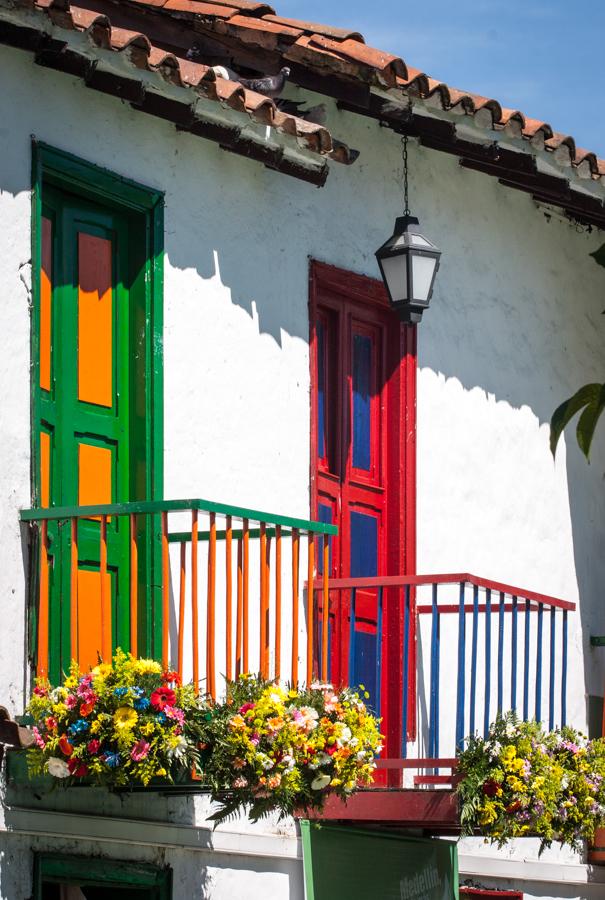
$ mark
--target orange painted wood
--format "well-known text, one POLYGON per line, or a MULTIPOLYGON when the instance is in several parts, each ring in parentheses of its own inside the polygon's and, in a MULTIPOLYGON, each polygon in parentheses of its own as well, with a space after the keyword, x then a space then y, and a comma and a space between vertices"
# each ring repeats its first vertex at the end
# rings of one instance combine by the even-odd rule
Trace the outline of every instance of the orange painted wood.
POLYGON ((238 539, 237 546, 237 596, 236 619, 236 646, 235 651, 236 657, 235 674, 237 678, 242 672, 242 655, 243 633, 243 544, 242 539, 238 539))
POLYGON ((40 558, 39 581, 38 627, 37 640, 37 676, 42 677, 48 677, 49 639, 49 577, 48 554, 48 522, 44 519, 40 525, 40 558))
POLYGON ((72 659, 78 659, 78 589, 78 537, 77 533, 78 523, 77 518, 73 517, 70 521, 71 537, 70 572, 70 651, 72 659))
POLYGON ((78 239, 78 397, 80 401, 111 408, 113 404, 113 384, 112 331, 113 309, 112 286, 112 245, 110 240, 79 231, 78 239))
POLYGON ((50 506, 50 482, 51 462, 50 458, 51 452, 51 442, 50 435, 46 432, 41 431, 40 434, 40 506, 46 508, 50 506))
POLYGON ((193 680, 195 692, 199 694, 199 636, 198 631, 199 627, 198 614, 198 511, 193 509, 192 514, 191 547, 191 579, 192 585, 191 589, 192 611, 192 628, 193 680))
POLYGON ((112 502, 112 452, 110 448, 79 442, 78 447, 78 505, 92 505, 112 502))
POLYGON ((328 661, 329 613, 329 539, 327 535, 323 535, 323 581, 322 604, 322 658, 321 677, 322 681, 327 682, 328 678, 328 661))
POLYGON ((103 641, 102 584, 104 594, 108 596, 111 589, 110 573, 106 573, 103 582, 99 571, 79 568, 77 577, 78 585, 77 642, 78 651, 77 660, 82 671, 88 670, 97 665, 99 657, 104 658, 103 641))
POLYGON ((315 545, 313 533, 308 533, 308 566, 307 589, 308 610, 307 611, 307 656, 306 679, 307 685, 310 685, 313 680, 313 639, 314 617, 314 597, 315 545))
POLYGON ((215 648, 215 601, 216 579, 216 514, 212 512, 209 516, 209 524, 208 572, 207 595, 207 634, 206 665, 207 693, 215 700, 216 694, 215 648))
POLYGON ((232 646, 232 517, 227 515, 226 520, 225 551, 226 579, 226 608, 225 612, 226 618, 226 643, 225 647, 226 659, 226 675, 227 681, 231 681, 233 676, 232 663, 232 657, 233 653, 232 646))
POLYGON ((259 647, 260 661, 259 670, 261 677, 266 679, 268 677, 267 654, 268 646, 267 623, 267 569, 266 560, 267 550, 266 523, 260 522, 260 531, 259 547, 260 555, 260 597, 259 620, 260 631, 259 636, 259 647))
POLYGON ((130 517, 130 651, 134 657, 137 655, 138 645, 138 559, 137 528, 137 519, 136 514, 131 514, 130 517))
POLYGON ((161 514, 162 580, 162 664, 165 670, 169 668, 169 561, 168 524, 168 514, 164 510, 161 514))
POLYGON ((110 585, 107 572, 107 516, 102 515, 100 529, 100 582, 102 630, 102 657, 104 661, 109 662, 112 657, 112 633, 110 585))
POLYGON ((185 616, 186 594, 186 543, 182 542, 180 548, 180 575, 179 598, 179 609, 178 632, 177 642, 178 644, 178 655, 177 670, 182 682, 183 672, 184 642, 185 616))
POLYGON ((49 392, 51 388, 52 331, 52 221, 46 217, 41 218, 41 260, 40 283, 40 320, 39 325, 40 347, 40 387, 49 392))
POLYGON ((243 519, 243 593, 242 650, 242 657, 243 673, 249 673, 248 662, 249 640, 248 625, 249 627, 249 523, 248 519, 243 519))
POLYGON ((282 626, 281 617, 282 583, 281 567, 282 565, 282 545, 281 526, 277 525, 276 529, 275 594, 275 661, 274 668, 276 681, 280 678, 281 670, 281 630, 282 626))
POLYGON ((292 533, 292 641, 291 664, 291 680, 293 688, 296 688, 298 684, 298 650, 299 594, 299 562, 300 538, 298 530, 294 529, 292 533))

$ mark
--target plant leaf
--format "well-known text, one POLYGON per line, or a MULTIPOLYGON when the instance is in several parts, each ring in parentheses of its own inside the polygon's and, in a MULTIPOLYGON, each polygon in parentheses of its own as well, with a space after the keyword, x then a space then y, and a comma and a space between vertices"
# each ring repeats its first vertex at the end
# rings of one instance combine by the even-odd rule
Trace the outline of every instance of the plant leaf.
POLYGON ((603 384, 596 400, 587 405, 581 415, 578 422, 576 431, 578 444, 588 461, 589 459, 590 449, 598 421, 605 408, 605 384, 603 384))
POLYGON ((605 268, 605 244, 604 244, 594 252, 590 254, 597 264, 605 268))
POLYGON ((598 383, 593 383, 582 386, 576 393, 561 404, 555 411, 551 419, 550 428, 550 448, 554 458, 556 452, 557 444, 564 429, 576 413, 592 403, 597 402, 603 386, 598 383))

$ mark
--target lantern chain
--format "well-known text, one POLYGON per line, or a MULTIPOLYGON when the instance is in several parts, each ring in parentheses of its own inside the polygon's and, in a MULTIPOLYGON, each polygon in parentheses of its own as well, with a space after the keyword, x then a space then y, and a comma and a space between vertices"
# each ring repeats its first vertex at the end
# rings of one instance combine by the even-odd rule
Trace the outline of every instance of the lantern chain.
POLYGON ((412 98, 408 94, 408 104, 404 114, 404 121, 406 129, 401 139, 402 147, 403 171, 404 214, 405 217, 410 215, 409 202, 408 167, 408 126, 410 125, 412 117, 412 98))
POLYGON ((408 169, 408 136, 406 133, 402 138, 403 179, 404 207, 404 216, 410 216, 409 201, 408 169))

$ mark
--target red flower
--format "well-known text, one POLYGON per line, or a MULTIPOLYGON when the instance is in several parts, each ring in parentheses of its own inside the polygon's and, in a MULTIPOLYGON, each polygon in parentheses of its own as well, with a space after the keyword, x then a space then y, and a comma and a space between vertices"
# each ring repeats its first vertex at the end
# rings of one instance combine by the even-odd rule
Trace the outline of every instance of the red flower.
POLYGON ((498 783, 492 780, 487 780, 483 785, 483 793, 487 796, 491 798, 495 797, 499 788, 498 783))
POLYGON ((69 759, 67 763, 70 774, 76 777, 82 777, 86 775, 88 771, 88 768, 85 763, 78 759, 73 758, 69 759))
POLYGON ((181 679, 177 671, 166 671, 161 675, 162 682, 167 683, 173 682, 176 686, 181 684, 181 679))
POLYGON ((99 739, 93 739, 87 743, 87 749, 88 752, 94 755, 98 753, 101 745, 99 739))
POLYGON ((93 711, 95 704, 95 700, 85 703, 81 704, 80 709, 80 716, 87 717, 93 711))
POLYGON ((176 699, 175 692, 170 688, 166 687, 162 687, 157 689, 152 693, 150 698, 152 706, 161 711, 162 711, 166 705, 174 706, 176 699))
POLYGON ((243 715, 249 711, 254 709, 256 704, 249 702, 244 704, 239 708, 239 713, 243 715))
POLYGON ((47 688, 40 686, 36 686, 33 691, 33 692, 36 696, 40 696, 42 697, 47 696, 48 692, 47 688))
POLYGON ((521 802, 519 801, 515 801, 509 805, 506 809, 506 812, 510 814, 516 812, 521 806, 521 802))
POLYGON ((73 752, 73 746, 69 742, 67 737, 64 733, 59 740, 58 745, 62 753, 66 756, 70 756, 73 752))
POLYGON ((57 725, 57 721, 54 717, 50 716, 45 719, 45 723, 47 730, 52 731, 56 729, 57 725))
POLYGON ((336 743, 330 745, 325 746, 325 751, 328 755, 332 756, 338 749, 338 747, 336 743))

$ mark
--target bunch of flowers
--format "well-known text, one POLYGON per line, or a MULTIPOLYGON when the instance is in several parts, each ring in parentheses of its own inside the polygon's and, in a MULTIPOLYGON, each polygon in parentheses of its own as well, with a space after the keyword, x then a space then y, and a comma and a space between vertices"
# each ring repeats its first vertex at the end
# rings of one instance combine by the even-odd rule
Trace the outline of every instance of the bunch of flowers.
POLYGON ((515 837, 533 835, 542 838, 542 848, 557 840, 579 850, 585 840, 593 841, 595 829, 605 825, 605 739, 590 741, 583 735, 567 727, 546 733, 538 722, 519 722, 513 712, 496 719, 485 739, 477 736, 470 737, 458 761, 458 771, 461 777, 458 787, 461 804, 461 821, 465 834, 479 831, 500 845, 515 837))
POLYGON ((220 821, 248 806, 249 817, 254 821, 275 809, 285 816, 298 808, 321 808, 330 792, 346 800, 357 786, 371 783, 376 765, 375 758, 382 748, 379 721, 371 715, 359 694, 349 688, 335 692, 331 685, 312 685, 309 689, 293 690, 249 676, 243 676, 237 682, 228 684, 228 702, 216 708, 207 725, 206 737, 212 749, 204 774, 220 807, 213 819, 220 821))
POLYGON ((178 771, 191 769, 199 760, 197 737, 208 710, 196 695, 192 686, 181 686, 177 673, 163 671, 159 663, 152 660, 134 658, 118 649, 111 664, 103 662, 87 674, 82 674, 76 663, 72 663, 69 675, 62 686, 53 688, 46 680, 38 679, 27 710, 37 723, 33 730, 37 745, 28 752, 29 771, 33 775, 47 772, 57 778, 90 778, 98 783, 118 787, 138 782, 147 785, 154 776, 171 781, 178 771))

